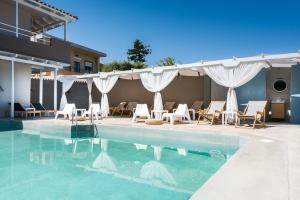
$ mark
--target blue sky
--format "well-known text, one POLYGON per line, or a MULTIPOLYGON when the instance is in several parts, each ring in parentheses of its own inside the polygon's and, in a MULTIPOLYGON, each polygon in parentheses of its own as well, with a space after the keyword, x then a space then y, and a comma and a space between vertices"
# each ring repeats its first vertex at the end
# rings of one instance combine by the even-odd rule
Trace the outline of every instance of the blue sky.
MULTIPOLYGON (((69 24, 69 40, 106 53, 108 56, 102 62, 109 62, 113 60, 127 60, 126 52, 136 38, 141 39, 145 44, 149 44, 152 49, 152 54, 146 58, 149 65, 154 65, 163 57, 172 56, 182 63, 188 63, 203 60, 207 60, 256 55, 262 53, 281 53, 297 51, 300 47, 300 2, 295 0, 275 1, 266 1, 248 0, 242 1, 190 0, 77 0, 46 0, 44 1, 78 16, 80 20, 69 24)), ((49 33, 62 36, 64 31, 60 28, 49 33)))

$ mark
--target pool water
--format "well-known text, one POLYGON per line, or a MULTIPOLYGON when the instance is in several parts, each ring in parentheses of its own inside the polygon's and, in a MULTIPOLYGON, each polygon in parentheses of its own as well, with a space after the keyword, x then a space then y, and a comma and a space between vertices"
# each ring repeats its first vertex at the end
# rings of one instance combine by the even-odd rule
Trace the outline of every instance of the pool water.
MULTIPOLYGON (((144 144, 140 143, 128 142, 128 140, 103 138, 101 134, 99 139, 78 139, 69 137, 61 138, 51 137, 40 134, 26 134, 24 130, 0 132, 0 199, 103 199, 107 200, 130 199, 173 199, 187 199, 217 171, 239 147, 230 145, 226 147, 222 146, 206 144, 204 149, 212 149, 204 152, 200 147, 198 151, 195 145, 190 149, 183 145, 186 148, 164 146, 162 138, 159 145, 153 144, 146 138, 144 144)), ((122 127, 117 130, 122 133, 122 127)))

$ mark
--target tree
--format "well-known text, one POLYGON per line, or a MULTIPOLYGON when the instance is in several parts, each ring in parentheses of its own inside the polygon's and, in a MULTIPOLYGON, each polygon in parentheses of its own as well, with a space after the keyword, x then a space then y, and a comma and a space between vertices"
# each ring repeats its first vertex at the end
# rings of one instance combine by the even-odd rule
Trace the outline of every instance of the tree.
POLYGON ((145 63, 146 61, 145 57, 150 54, 151 54, 151 50, 149 45, 144 45, 141 40, 137 39, 134 42, 133 48, 128 50, 127 52, 128 58, 128 60, 133 62, 136 63, 145 63))
POLYGON ((103 72, 110 72, 114 70, 124 71, 125 70, 129 70, 133 68, 137 69, 141 69, 146 67, 147 66, 143 63, 133 63, 126 61, 112 61, 114 62, 103 64, 102 63, 101 70, 103 72))
POLYGON ((172 66, 176 64, 175 58, 171 57, 167 57, 162 59, 158 62, 158 66, 172 66))

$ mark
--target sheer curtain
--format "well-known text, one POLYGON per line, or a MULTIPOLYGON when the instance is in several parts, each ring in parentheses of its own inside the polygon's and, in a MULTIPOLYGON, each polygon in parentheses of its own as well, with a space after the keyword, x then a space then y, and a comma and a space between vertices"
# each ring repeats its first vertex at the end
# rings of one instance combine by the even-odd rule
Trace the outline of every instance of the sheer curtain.
POLYGON ((86 79, 87 85, 89 96, 89 106, 91 106, 92 102, 92 93, 91 95, 92 89, 93 79, 89 78, 91 79, 87 79, 87 81, 86 79))
POLYGON ((101 112, 103 117, 107 117, 109 113, 109 104, 107 94, 114 86, 117 81, 119 77, 119 75, 108 75, 110 76, 95 78, 93 78, 93 80, 96 86, 101 93, 102 94, 101 101, 101 112))
POLYGON ((62 77, 58 80, 61 82, 62 82, 62 95, 60 105, 60 110, 62 110, 65 106, 67 103, 66 92, 68 92, 72 86, 75 80, 75 78, 73 77, 62 77))
POLYGON ((205 73, 213 80, 218 84, 229 88, 228 91, 227 95, 227 99, 226 110, 229 111, 237 111, 238 109, 238 105, 235 90, 237 87, 241 86, 249 81, 257 75, 263 68, 267 68, 268 64, 264 62, 258 62, 254 63, 240 64, 234 67, 226 67, 222 65, 217 66, 205 67, 204 68, 205 73))
POLYGON ((161 95, 160 91, 161 91, 167 86, 168 86, 171 81, 177 76, 178 72, 178 70, 177 69, 167 70, 159 72, 144 72, 140 74, 141 80, 143 85, 148 91, 153 92, 155 93, 154 100, 154 110, 162 110, 163 108, 163 104, 161 95))

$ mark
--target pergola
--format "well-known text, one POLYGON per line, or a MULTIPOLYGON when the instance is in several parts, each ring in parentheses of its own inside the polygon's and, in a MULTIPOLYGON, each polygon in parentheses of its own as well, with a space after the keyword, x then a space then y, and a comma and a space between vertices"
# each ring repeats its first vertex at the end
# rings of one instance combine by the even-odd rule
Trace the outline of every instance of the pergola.
POLYGON ((11 92, 10 111, 10 115, 13 119, 14 115, 15 87, 15 63, 19 63, 31 65, 31 68, 35 69, 40 70, 39 95, 39 100, 41 104, 43 101, 43 71, 53 71, 54 73, 53 80, 54 78, 54 109, 57 109, 57 72, 59 69, 63 69, 63 67, 68 66, 69 66, 69 64, 38 58, 22 55, 6 52, 4 52, 0 51, 0 60, 10 61, 11 65, 11 92))
POLYGON ((271 54, 267 55, 263 54, 257 56, 240 58, 234 57, 230 59, 207 61, 203 61, 187 64, 180 64, 172 66, 156 67, 141 69, 134 69, 123 71, 102 72, 95 74, 87 74, 75 76, 67 76, 61 77, 63 84, 63 95, 61 105, 61 109, 66 102, 65 92, 69 90, 76 79, 83 79, 87 80, 89 92, 89 101, 91 104, 91 87, 93 82, 102 94, 101 103, 101 110, 105 117, 108 115, 109 109, 107 94, 113 87, 119 78, 132 80, 137 79, 141 79, 144 87, 149 91, 155 93, 154 102, 154 109, 157 110, 162 109, 162 101, 160 93, 177 75, 186 76, 200 76, 207 75, 218 84, 223 86, 229 88, 227 95, 227 108, 225 109, 232 111, 237 109, 237 101, 234 88, 236 88, 246 83, 256 76, 263 68, 274 67, 291 67, 291 66, 300 64, 300 51, 295 53, 277 54, 271 54))

